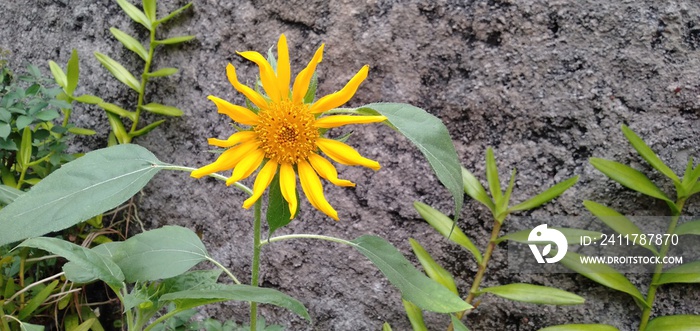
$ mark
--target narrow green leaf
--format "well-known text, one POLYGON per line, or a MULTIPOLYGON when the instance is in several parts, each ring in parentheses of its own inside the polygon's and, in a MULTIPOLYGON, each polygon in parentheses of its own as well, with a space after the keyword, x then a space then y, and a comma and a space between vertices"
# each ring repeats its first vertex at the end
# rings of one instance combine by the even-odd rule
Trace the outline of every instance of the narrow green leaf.
POLYGON ((153 22, 156 21, 156 0, 143 0, 143 6, 144 12, 146 16, 149 20, 153 22))
POLYGON ((419 307, 412 303, 402 298, 402 303, 403 303, 406 314, 411 324, 413 331, 428 331, 427 327, 425 324, 423 316, 422 311, 419 307))
POLYGON ((156 103, 148 103, 150 104, 143 105, 142 108, 152 113, 168 116, 178 117, 183 115, 183 111, 175 107, 169 106, 164 105, 156 103))
POLYGON ((31 160, 32 152, 32 131, 29 127, 25 127, 22 132, 22 137, 20 146, 17 157, 17 161, 22 169, 27 169, 28 165, 31 160))
POLYGON ((151 77, 163 77, 172 75, 178 72, 178 68, 173 68, 167 67, 169 68, 162 68, 154 72, 148 73, 147 72, 146 76, 151 77))
POLYGON ((477 178, 470 172, 466 168, 462 167, 462 172, 463 186, 465 193, 474 199, 478 201, 487 207, 493 212, 495 212, 495 207, 493 202, 486 192, 484 188, 477 178))
POLYGON ((385 322, 382 327, 382 331, 393 331, 389 323, 387 322, 385 322))
POLYGON ((102 103, 98 103, 98 106, 102 108, 106 111, 113 114, 118 115, 118 116, 127 118, 133 121, 136 119, 136 114, 137 113, 128 111, 114 104, 105 102, 100 102, 102 103))
POLYGON ((60 256, 68 260, 84 270, 94 279, 99 279, 114 287, 120 287, 124 279, 124 275, 118 266, 110 259, 89 249, 64 240, 48 237, 39 237, 26 240, 19 245, 21 247, 31 247, 43 250, 60 256))
POLYGON ((693 261, 695 262, 686 263, 676 267, 670 269, 663 272, 657 282, 653 283, 657 285, 673 283, 700 283, 700 261, 693 261))
POLYGON ((128 49, 139 55, 140 58, 145 61, 148 61, 148 52, 139 41, 132 37, 126 33, 114 27, 110 27, 110 31, 118 41, 119 41, 128 49))
POLYGON ((669 316, 665 316, 657 317, 650 321, 647 326, 646 330, 661 331, 695 331, 700 329, 700 316, 694 315, 671 315, 669 316))
POLYGON ((442 313, 462 311, 472 307, 449 290, 426 276, 415 268, 395 247, 382 238, 369 235, 364 235, 351 241, 356 249, 368 258, 373 263, 402 294, 402 298, 413 303, 422 309, 442 313))
POLYGON ((184 36, 180 36, 169 38, 162 40, 155 40, 154 42, 155 44, 164 45, 169 45, 183 43, 192 40, 196 38, 196 36, 192 35, 188 35, 184 36))
POLYGON ((66 73, 67 74, 66 79, 66 86, 65 90, 66 94, 72 96, 74 91, 77 87, 79 80, 79 60, 77 50, 73 49, 69 60, 67 64, 66 73))
POLYGON ((55 289, 59 282, 58 280, 54 280, 45 287, 40 291, 33 296, 19 312, 17 317, 21 320, 25 320, 33 314, 40 305, 44 303, 51 294, 54 289, 55 289))
POLYGON ((87 94, 85 94, 74 98, 74 100, 75 100, 82 103, 91 104, 99 104, 103 102, 104 101, 100 98, 96 96, 87 94))
POLYGON ((486 154, 486 171, 487 181, 489 185, 489 190, 497 207, 501 203, 502 195, 501 187, 500 182, 499 175, 492 147, 488 147, 486 154))
MULTIPOLYGON (((689 196, 700 192, 700 181, 698 181, 693 187, 690 191, 688 195, 690 195, 689 196)), ((699 167, 700 169, 700 166, 699 167)))
POLYGON ((313 103, 313 102, 316 98, 317 89, 318 85, 318 77, 317 72, 314 72, 310 81, 309 86, 305 95, 303 99, 305 104, 306 103, 313 103))
POLYGON ((45 329, 46 328, 42 325, 39 325, 22 322, 19 322, 19 326, 21 331, 44 331, 45 329))
POLYGON ((117 0, 117 2, 122 9, 131 19, 147 28, 148 30, 152 30, 152 26, 151 22, 145 14, 127 0, 117 0))
POLYGON ((160 169, 163 164, 149 151, 137 145, 124 145, 92 151, 77 159, 64 165, 36 185, 28 192, 20 196, 12 203, 0 210, 0 246, 27 238, 41 235, 66 228, 116 207, 141 190, 160 169))
POLYGON ((666 165, 663 162, 643 140, 634 132, 625 125, 623 123, 622 128, 623 133, 630 143, 643 159, 647 161, 654 168, 676 183, 680 182, 680 180, 676 174, 666 165))
POLYGON ((167 15, 167 16, 157 21, 158 23, 162 23, 167 21, 173 18, 178 15, 185 10, 192 6, 192 4, 194 3, 190 2, 167 15))
POLYGON ((0 184, 0 205, 7 205, 11 203, 21 195, 24 193, 24 192, 13 187, 6 185, 4 185, 0 184))
POLYGON ((143 127, 143 128, 136 131, 132 134, 133 137, 137 137, 146 134, 165 122, 165 120, 160 120, 143 127))
POLYGON ((552 326, 540 329, 537 331, 621 331, 617 328, 606 324, 567 324, 561 325, 552 326))
MULTIPOLYGON (((566 238, 568 245, 580 244, 583 237, 591 238, 592 242, 601 238, 602 233, 593 231, 571 228, 551 227, 561 232, 566 238)), ((510 233, 509 233, 496 239, 497 244, 503 241, 508 240, 516 242, 529 244, 537 242, 530 242, 528 239, 531 229, 528 229, 510 233)))
POLYGON ((566 267, 602 285, 628 294, 644 305, 646 305, 645 299, 642 293, 622 274, 613 268, 607 265, 590 263, 584 264, 581 261, 581 255, 571 252, 567 252, 566 256, 558 262, 566 267))
POLYGON ((684 223, 683 223, 677 226, 675 230, 675 234, 682 235, 700 235, 700 220, 696 220, 684 223))
POLYGON ((65 89, 67 85, 67 79, 66 75, 58 64, 53 61, 49 61, 49 64, 50 70, 54 78, 54 79, 59 86, 65 89))
POLYGON ((129 134, 127 133, 125 128, 121 120, 118 116, 111 112, 107 112, 108 121, 112 129, 112 133, 116 138, 120 144, 125 144, 130 142, 131 138, 129 134))
POLYGON ((269 228, 269 233, 268 237, 271 237, 274 231, 287 225, 292 221, 288 203, 284 199, 280 190, 279 177, 279 172, 277 172, 274 177, 269 187, 268 194, 268 205, 266 214, 266 218, 269 228))
POLYGON ((519 283, 490 287, 479 290, 478 294, 486 293, 490 293, 509 300, 525 302, 537 304, 566 305, 572 305, 583 304, 585 299, 575 294, 555 288, 537 285, 519 283))
POLYGON ((437 210, 423 203, 416 201, 414 203, 414 207, 424 220, 425 220, 434 228, 445 237, 469 251, 474 256, 477 263, 482 263, 483 258, 479 250, 472 242, 454 223, 451 219, 437 210))
POLYGON ((68 129, 68 132, 78 135, 87 135, 87 136, 96 134, 97 133, 93 130, 84 128, 72 127, 68 129))
POLYGON ((266 304, 270 304, 288 309, 309 321, 311 320, 307 310, 301 302, 285 294, 270 288, 255 287, 247 285, 231 285, 218 284, 206 289, 201 289, 189 290, 165 294, 160 297, 160 301, 169 302, 173 302, 177 305, 179 309, 186 309, 196 307, 206 303, 210 303, 226 301, 235 301, 254 302, 266 304))
POLYGON ((469 331, 469 329, 458 319, 453 315, 450 315, 452 326, 453 324, 454 331, 469 331))
POLYGON ((504 219, 503 213, 507 211, 510 199, 515 182, 516 171, 517 170, 513 169, 510 178, 509 183, 499 205, 497 205, 496 210, 496 215, 503 215, 498 219, 504 219))
POLYGON ((452 195, 455 203, 454 220, 458 219, 462 209, 464 197, 461 168, 457 154, 448 131, 440 119, 419 108, 407 104, 393 103, 374 103, 358 108, 358 112, 374 115, 382 115, 387 117, 388 124, 407 138, 421 151, 428 161, 439 180, 448 190, 452 195))
MULTIPOLYGON (((634 237, 635 238, 642 234, 642 231, 639 227, 626 217, 613 209, 589 200, 584 200, 583 204, 591 213, 616 232, 624 236, 634 237)), ((656 255, 658 255, 657 249, 651 244, 640 245, 640 246, 646 248, 656 255)))
POLYGON ((599 158, 590 158, 589 161, 594 167, 610 178, 626 187, 644 194, 653 197, 673 203, 658 187, 641 172, 623 164, 617 162, 599 158))
POLYGON ((540 206, 556 198, 562 194, 571 187, 577 183, 579 177, 578 175, 561 182, 560 182, 543 192, 539 194, 534 197, 527 200, 514 206, 509 209, 511 211, 515 211, 530 210, 540 206))
POLYGON ((417 241, 412 238, 408 238, 414 253, 423 267, 427 275, 432 279, 444 286, 457 295, 459 295, 453 276, 433 259, 430 255, 417 241))
MULTIPOLYGON (((127 70, 120 64, 106 55, 98 52, 94 53, 100 63, 111 72, 114 77, 137 92, 141 91, 141 85, 139 81, 127 70)), ((125 0, 117 0, 120 1, 127 1, 125 0)))

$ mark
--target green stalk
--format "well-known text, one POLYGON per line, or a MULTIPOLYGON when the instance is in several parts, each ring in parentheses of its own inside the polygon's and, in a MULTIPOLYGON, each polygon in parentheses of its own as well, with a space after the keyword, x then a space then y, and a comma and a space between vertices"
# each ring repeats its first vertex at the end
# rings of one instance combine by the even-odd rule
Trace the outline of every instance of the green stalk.
MULTIPOLYGON (((259 199, 255 202, 254 219, 254 227, 253 250, 253 254, 251 278, 251 286, 257 287, 259 283, 260 254, 262 244, 261 243, 261 200, 259 199)), ((257 302, 250 302, 250 325, 251 331, 256 331, 257 317, 257 302)))
MULTIPOLYGON (((638 331, 645 331, 651 315, 657 289, 659 285, 654 285, 658 281, 662 274, 663 264, 657 264, 647 294, 646 299, 647 307, 643 311, 639 328, 638 331)), ((680 212, 683 208, 685 202, 685 198, 678 200, 676 204, 678 212, 677 214, 673 216, 666 233, 670 235, 674 233, 680 216, 680 212)), ((669 243, 665 242, 661 247, 659 254, 659 257, 662 261, 666 256, 670 247, 669 243)))
POLYGON ((9 323, 8 322, 3 309, 2 307, 4 306, 4 301, 2 300, 0 300, 0 331, 10 331, 9 323))
POLYGON ((143 330, 144 331, 149 331, 154 327, 168 319, 183 311, 187 310, 185 309, 175 309, 159 317, 152 323, 143 330))
POLYGON ((133 133, 137 130, 138 125, 143 104, 144 100, 146 85, 148 81, 148 77, 147 75, 150 71, 151 66, 155 49, 157 45, 155 42, 156 38, 155 33, 155 27, 149 30, 150 37, 149 48, 148 56, 145 63, 143 73, 141 76, 141 82, 139 94, 137 103, 135 120, 133 122, 129 134, 129 138, 132 138, 133 133))

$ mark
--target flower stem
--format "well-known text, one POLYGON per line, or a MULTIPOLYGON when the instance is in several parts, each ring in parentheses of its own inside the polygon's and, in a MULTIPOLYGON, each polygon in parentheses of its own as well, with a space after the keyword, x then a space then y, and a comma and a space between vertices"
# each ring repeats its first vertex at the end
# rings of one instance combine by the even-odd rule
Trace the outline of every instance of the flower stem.
POLYGON ((241 283, 232 273, 230 270, 225 267, 220 263, 212 258, 208 256, 207 255, 206 259, 220 268, 231 278, 233 282, 240 285, 241 283))
POLYGON ((136 111, 135 119, 132 124, 129 134, 129 138, 132 138, 134 133, 137 129, 144 100, 145 91, 145 87, 148 81, 148 74, 151 66, 155 49, 157 45, 155 42, 155 27, 152 27, 149 31, 150 36, 148 57, 147 57, 142 76, 141 77, 141 82, 137 104, 136 111))
MULTIPOLYGON (((155 167, 167 170, 183 171, 187 172, 191 172, 197 169, 193 168, 184 166, 172 165, 163 163, 161 164, 152 165, 155 167)), ((233 185, 250 195, 254 194, 253 193, 252 189, 236 181, 233 185)), ((225 182, 228 178, 218 174, 214 173, 207 176, 209 176, 225 182)))
MULTIPOLYGON (((262 246, 260 238, 261 238, 261 201, 259 198, 254 205, 254 223, 253 246, 253 254, 251 278, 251 286, 257 287, 259 283, 260 256, 261 246, 262 246)), ((256 331, 257 317, 257 302, 250 302, 250 325, 251 331, 256 331)))

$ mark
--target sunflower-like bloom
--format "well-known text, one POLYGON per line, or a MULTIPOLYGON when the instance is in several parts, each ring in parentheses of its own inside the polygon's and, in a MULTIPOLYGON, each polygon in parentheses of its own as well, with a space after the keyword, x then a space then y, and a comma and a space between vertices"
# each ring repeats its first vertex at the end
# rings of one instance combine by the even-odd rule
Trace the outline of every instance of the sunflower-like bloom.
POLYGON ((233 65, 229 64, 225 70, 232 85, 258 108, 257 112, 213 96, 207 97, 218 107, 218 112, 229 116, 233 121, 251 128, 235 133, 225 140, 210 138, 207 143, 226 149, 215 162, 193 171, 190 176, 197 178, 220 171, 233 169, 232 175, 225 183, 229 185, 248 177, 260 168, 254 183, 252 196, 243 202, 243 208, 249 208, 261 197, 278 171, 281 194, 288 204, 292 217, 297 209, 296 186, 297 173, 304 193, 313 206, 333 219, 338 220, 338 214, 325 198, 319 176, 338 186, 356 186, 353 182, 338 178, 336 167, 319 152, 340 164, 352 166, 358 165, 377 170, 381 167, 378 162, 363 157, 354 149, 343 142, 322 137, 324 130, 350 124, 363 124, 385 121, 385 116, 321 115, 325 112, 341 106, 350 100, 367 76, 369 67, 365 66, 339 91, 323 97, 312 103, 305 103, 304 99, 317 66, 321 62, 324 45, 320 46, 307 66, 296 77, 290 92, 291 73, 287 42, 285 36, 281 34, 277 46, 278 55, 276 72, 260 53, 251 51, 237 53, 258 65, 264 95, 239 82, 233 65))

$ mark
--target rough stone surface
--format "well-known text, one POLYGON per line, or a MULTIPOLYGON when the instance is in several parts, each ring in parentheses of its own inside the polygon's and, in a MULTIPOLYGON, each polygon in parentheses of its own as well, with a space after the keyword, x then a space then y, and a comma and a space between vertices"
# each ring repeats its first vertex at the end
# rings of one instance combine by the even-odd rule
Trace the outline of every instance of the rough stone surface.
MULTIPOLYGON (((197 167, 213 160, 206 143, 207 137, 227 137, 232 131, 227 121, 206 98, 210 93, 240 104, 245 100, 229 84, 223 71, 228 62, 235 64, 243 80, 254 81, 256 66, 235 55, 235 51, 254 50, 265 52, 283 32, 288 36, 294 72, 298 72, 322 42, 327 46, 319 72, 321 95, 338 90, 364 63, 371 66, 370 75, 349 106, 381 101, 406 102, 426 109, 446 122, 463 165, 483 179, 485 147, 493 145, 500 172, 519 169, 512 200, 521 201, 565 178, 580 174, 580 182, 555 202, 529 214, 533 219, 530 227, 552 216, 585 216, 582 199, 597 200, 632 215, 641 209, 664 215, 664 205, 616 185, 587 164, 588 157, 603 157, 629 164, 648 173, 653 172, 627 144, 619 128, 624 123, 641 135, 677 173, 681 173, 689 156, 699 157, 700 133, 700 3, 690 0, 669 2, 652 0, 624 1, 539 1, 535 0, 409 1, 250 1, 196 0, 194 8, 160 30, 160 36, 194 34, 198 40, 183 45, 158 48, 154 67, 176 66, 182 69, 177 76, 156 80, 149 86, 147 100, 176 105, 185 111, 183 118, 173 119, 138 141, 164 161, 197 167)), ((458 287, 465 293, 477 269, 469 254, 447 242, 419 218, 411 203, 417 199, 449 214, 453 203, 416 148, 385 126, 356 127, 349 143, 384 166, 379 172, 340 166, 341 176, 358 182, 355 190, 326 185, 326 195, 340 213, 341 221, 335 223, 314 210, 304 199, 298 219, 280 233, 315 233, 351 239, 366 233, 382 235, 409 256, 408 238, 416 238, 458 278, 458 287)), ((284 310, 263 306, 264 318, 293 330, 379 330, 386 320, 397 330, 410 330, 398 292, 358 252, 334 244, 307 240, 272 244, 264 247, 262 285, 278 289, 303 301, 312 314, 312 325, 284 310)), ((0 48, 11 50, 10 65, 18 71, 27 63, 36 63, 48 75, 48 59, 65 65, 73 47, 81 53, 81 80, 77 93, 93 93, 111 102, 133 107, 136 96, 101 67, 91 53, 99 51, 121 61, 130 71, 141 72, 142 61, 112 38, 108 27, 115 26, 143 40, 147 35, 142 27, 128 20, 114 0, 21 0, 2 2, 0 10, 0 48)), ((211 179, 193 180, 183 173, 159 174, 140 196, 141 217, 150 228, 170 224, 204 228, 204 240, 212 255, 242 276, 249 273, 252 211, 240 209, 244 195, 211 179)), ((484 286, 520 282, 554 286, 585 296, 585 305, 565 307, 529 305, 486 296, 467 323, 472 330, 531 330, 567 322, 612 324, 622 330, 636 330, 640 312, 631 298, 573 274, 516 274, 506 268, 506 245, 501 244, 494 255, 484 286)), ((653 315, 700 314, 698 286, 676 285, 661 288, 653 315)), ((98 136, 74 140, 75 150, 86 151, 105 146, 108 129, 104 112, 94 107, 76 106, 75 119, 80 125, 98 130, 98 136)), ((483 248, 492 227, 485 208, 468 200, 458 225, 483 248)), ((246 320, 247 308, 241 303, 210 307, 204 312, 221 319, 246 320)), ((425 314, 430 330, 443 330, 447 323, 443 315, 425 314)), ((184 0, 163 1, 160 15, 185 4, 184 0)), ((651 176, 666 192, 673 192, 673 185, 656 174, 651 176)), ((688 214, 700 214, 700 200, 688 201, 688 214)), ((634 282, 646 291, 648 275, 635 275, 634 282)))

